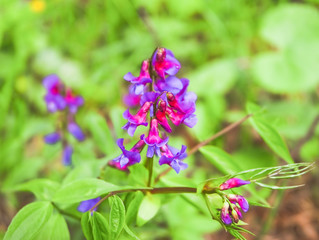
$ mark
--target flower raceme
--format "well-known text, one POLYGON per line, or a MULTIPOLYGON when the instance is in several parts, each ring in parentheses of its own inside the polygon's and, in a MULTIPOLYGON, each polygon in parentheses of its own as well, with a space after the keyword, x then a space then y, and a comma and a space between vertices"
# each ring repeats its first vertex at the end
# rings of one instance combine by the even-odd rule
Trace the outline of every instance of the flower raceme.
POLYGON ((46 135, 44 138, 45 143, 50 144, 55 144, 61 140, 63 147, 62 161, 64 165, 71 165, 72 161, 73 147, 70 145, 65 137, 65 133, 68 132, 78 141, 82 141, 85 140, 85 136, 82 130, 79 125, 75 121, 75 115, 77 112, 79 107, 84 104, 84 99, 80 96, 75 96, 70 88, 66 89, 64 85, 57 75, 50 75, 45 77, 43 81, 43 85, 47 91, 46 95, 44 97, 47 106, 47 110, 51 113, 59 112, 65 116, 61 119, 67 119, 67 122, 62 122, 61 126, 63 127, 58 129, 54 132, 46 135))
MULTIPOLYGON (((129 93, 125 98, 125 102, 130 106, 134 106, 138 103, 140 107, 136 114, 131 114, 128 108, 122 115, 128 121, 122 128, 127 131, 130 136, 133 136, 137 128, 142 125, 149 126, 149 130, 148 134, 141 134, 140 139, 147 148, 146 157, 151 158, 155 155, 159 157, 159 165, 166 164, 173 168, 177 173, 186 168, 187 164, 182 162, 186 157, 186 146, 182 146, 180 151, 172 147, 167 145, 169 139, 164 132, 171 133, 172 129, 170 122, 177 126, 183 124, 191 128, 196 125, 197 119, 195 114, 197 97, 195 93, 188 92, 189 80, 185 79, 179 79, 176 75, 181 67, 181 65, 170 50, 163 48, 157 48, 152 57, 143 61, 141 67, 139 75, 136 77, 130 72, 125 75, 124 79, 132 84, 129 88, 129 93)), ((128 152, 123 145, 123 138, 117 143, 123 153, 120 156, 112 160, 110 164, 122 170, 128 166, 140 162, 141 157, 140 154, 144 146, 137 151, 134 147, 128 152)))
MULTIPOLYGON (((223 207, 221 210, 221 219, 226 225, 230 225, 233 222, 238 223, 239 220, 242 219, 242 214, 240 210, 244 211, 242 212, 247 212, 249 209, 249 204, 247 200, 242 196, 241 195, 229 194, 224 195, 226 196, 223 207)), ((250 181, 246 181, 238 178, 231 178, 220 185, 219 188, 222 191, 238 187, 248 184, 250 184, 250 181)))

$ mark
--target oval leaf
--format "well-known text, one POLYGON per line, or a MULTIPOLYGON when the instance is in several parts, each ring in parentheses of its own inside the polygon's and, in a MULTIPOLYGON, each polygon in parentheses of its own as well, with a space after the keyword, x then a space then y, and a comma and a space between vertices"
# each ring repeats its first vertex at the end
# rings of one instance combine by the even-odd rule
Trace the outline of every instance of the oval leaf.
POLYGON ((149 194, 143 198, 143 199, 138 211, 137 218, 137 225, 140 226, 144 225, 147 222, 155 216, 159 209, 161 204, 160 199, 159 197, 149 194))
POLYGON ((112 197, 112 201, 110 213, 109 222, 109 239, 114 239, 114 240, 118 239, 119 236, 124 226, 125 222, 125 209, 124 205, 122 201, 119 197, 115 195, 115 196, 112 197))
POLYGON ((52 214, 53 207, 50 202, 44 201, 39 202, 34 202, 23 207, 17 214, 13 219, 3 240, 25 240, 34 239, 34 237, 42 228, 52 214))
POLYGON ((91 221, 91 213, 88 211, 83 214, 81 220, 81 224, 82 230, 84 235, 87 240, 93 240, 93 233, 91 221))
POLYGON ((93 212, 92 223, 93 236, 94 240, 102 240, 107 239, 108 233, 107 226, 107 222, 103 215, 97 212, 93 212))

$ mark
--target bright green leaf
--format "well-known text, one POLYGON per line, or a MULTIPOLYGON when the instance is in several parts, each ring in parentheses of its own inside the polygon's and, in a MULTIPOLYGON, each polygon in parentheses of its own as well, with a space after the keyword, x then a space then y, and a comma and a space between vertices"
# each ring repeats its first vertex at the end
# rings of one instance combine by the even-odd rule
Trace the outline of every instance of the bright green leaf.
POLYGON ((84 235, 87 240, 93 240, 93 232, 92 225, 91 221, 92 221, 91 217, 91 213, 88 211, 84 213, 83 214, 81 218, 81 224, 82 230, 84 235))
POLYGON ((148 194, 143 198, 143 199, 139 208, 137 216, 137 221, 136 221, 138 226, 142 226, 143 225, 155 216, 159 209, 161 204, 160 198, 154 195, 148 194))
POLYGON ((55 240, 57 239, 62 240, 66 240, 70 239, 70 235, 67 224, 64 218, 61 214, 56 211, 51 216, 48 221, 43 227, 37 236, 36 240, 55 240))
POLYGON ((122 200, 116 195, 112 197, 112 201, 109 219, 109 238, 114 240, 118 239, 119 235, 120 235, 125 223, 125 207, 122 200))
MULTIPOLYGON (((254 128, 260 135, 270 148, 288 163, 292 163, 294 162, 289 153, 289 151, 285 143, 277 131, 269 124, 265 121, 259 116, 254 116, 249 119, 249 120, 252 125, 254 128)), ((251 103, 247 103, 246 107, 249 114, 250 113, 251 113, 253 108, 255 108, 255 105, 251 103)))
POLYGON ((138 191, 135 194, 134 192, 134 197, 130 202, 127 208, 126 217, 126 223, 128 224, 132 223, 133 220, 136 219, 136 215, 138 211, 138 209, 143 199, 144 195, 142 192, 138 191))
POLYGON ((13 219, 3 240, 29 240, 33 239, 35 235, 39 232, 48 220, 52 213, 53 207, 50 202, 44 201, 40 201, 38 202, 34 202, 25 206, 25 207, 21 209, 13 219))
POLYGON ((59 183, 48 179, 35 179, 28 182, 21 184, 17 186, 12 189, 14 191, 29 191, 33 193, 36 197, 37 199, 42 200, 51 200, 52 197, 59 187, 59 183))
POLYGON ((102 240, 107 239, 108 233, 107 226, 107 222, 103 215, 98 212, 93 212, 92 220, 91 221, 92 225, 92 229, 93 235, 94 240, 102 240))

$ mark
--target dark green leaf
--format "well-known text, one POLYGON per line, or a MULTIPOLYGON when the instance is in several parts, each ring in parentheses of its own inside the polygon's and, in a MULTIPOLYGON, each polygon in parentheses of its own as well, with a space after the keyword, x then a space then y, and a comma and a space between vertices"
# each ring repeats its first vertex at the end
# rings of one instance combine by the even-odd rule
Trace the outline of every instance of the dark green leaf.
POLYGON ((122 200, 116 195, 112 197, 112 201, 109 219, 109 238, 114 240, 118 239, 119 236, 124 226, 125 222, 125 208, 122 200))
POLYGON ((39 232, 50 217, 52 213, 53 207, 50 202, 44 201, 34 202, 25 206, 25 207, 21 209, 13 219, 3 240, 29 240, 33 239, 35 235, 39 232))

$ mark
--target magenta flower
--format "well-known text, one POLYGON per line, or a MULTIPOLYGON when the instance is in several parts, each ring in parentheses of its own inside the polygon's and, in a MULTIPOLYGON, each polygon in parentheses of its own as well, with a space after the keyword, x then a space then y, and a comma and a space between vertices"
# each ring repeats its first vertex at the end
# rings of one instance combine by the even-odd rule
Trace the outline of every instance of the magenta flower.
POLYGON ((239 187, 247 184, 250 184, 250 181, 245 181, 241 179, 237 178, 232 178, 228 180, 219 186, 219 189, 222 190, 227 190, 233 188, 239 187))
POLYGON ((154 153, 158 154, 157 155, 157 156, 161 156, 161 153, 160 148, 164 146, 168 141, 168 136, 166 139, 162 140, 159 136, 158 123, 157 119, 152 119, 150 129, 149 134, 146 138, 144 134, 141 137, 141 139, 148 145, 147 156, 148 157, 153 157, 154 153))
POLYGON ((71 165, 72 161, 72 158, 73 150, 72 146, 68 145, 64 148, 63 152, 62 161, 65 166, 71 165))
POLYGON ((144 93, 144 88, 147 83, 151 83, 152 81, 151 77, 150 79, 149 68, 149 63, 146 59, 145 61, 143 61, 140 73, 141 74, 137 77, 133 76, 131 72, 127 73, 124 77, 125 80, 132 83, 133 84, 132 89, 134 93, 134 94, 139 95, 144 93))
POLYGON ((146 102, 135 115, 131 115, 128 108, 123 114, 123 117, 129 121, 121 128, 127 130, 129 135, 132 136, 133 136, 137 127, 141 125, 147 126, 148 124, 146 121, 146 117, 149 110, 152 104, 152 102, 146 102))
POLYGON ((163 48, 159 48, 155 53, 152 60, 152 64, 159 77, 164 78, 166 74, 171 76, 176 74, 179 70, 181 66, 179 62, 174 56, 174 55, 170 50, 163 48))
POLYGON ((68 131, 79 141, 83 141, 85 138, 85 136, 80 127, 74 122, 70 122, 68 125, 68 131))
POLYGON ((79 107, 84 104, 84 99, 80 96, 74 96, 71 89, 67 89, 65 99, 66 103, 68 106, 71 113, 75 114, 77 111, 78 107, 79 107))
POLYGON ((161 79, 157 80, 155 87, 156 87, 155 90, 162 92, 164 91, 174 93, 172 94, 176 94, 180 92, 183 88, 183 83, 181 80, 174 76, 170 76, 164 79, 161 79))
POLYGON ((61 140, 61 136, 60 133, 56 132, 48 134, 44 137, 44 139, 45 143, 50 144, 54 144, 61 140))
POLYGON ((158 122, 167 132, 171 132, 172 130, 170 126, 166 117, 166 102, 164 101, 160 101, 157 111, 155 115, 158 122))
MULTIPOLYGON (((77 210, 84 213, 85 212, 89 211, 93 206, 99 202, 101 198, 99 197, 96 198, 87 200, 81 202, 78 207, 77 210)), ((97 209, 97 207, 92 210, 94 211, 98 210, 97 209)))
POLYGON ((141 99, 141 95, 136 95, 135 93, 131 93, 130 91, 130 93, 124 96, 123 99, 124 103, 129 107, 134 107, 138 105, 139 105, 141 99))
POLYGON ((227 194, 227 198, 231 201, 230 202, 235 204, 238 203, 238 204, 243 211, 243 212, 247 212, 249 209, 249 205, 248 201, 242 196, 240 195, 229 194, 228 196, 227 194))
POLYGON ((188 164, 184 163, 182 160, 187 157, 186 150, 187 147, 183 145, 182 146, 180 151, 170 146, 164 145, 165 146, 161 147, 162 155, 160 159, 159 158, 159 163, 160 165, 164 164, 168 164, 170 166, 178 173, 182 170, 186 169, 188 166, 188 164))
POLYGON ((112 160, 112 161, 120 163, 120 168, 124 168, 124 167, 132 165, 141 161, 140 151, 141 151, 145 144, 141 141, 138 142, 130 151, 126 150, 123 144, 124 140, 123 138, 117 140, 117 144, 122 151, 122 154, 116 158, 112 160))
POLYGON ((221 210, 221 219, 226 225, 230 225, 232 222, 231 215, 230 217, 229 211, 230 207, 228 203, 226 202, 225 202, 221 210))

